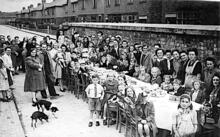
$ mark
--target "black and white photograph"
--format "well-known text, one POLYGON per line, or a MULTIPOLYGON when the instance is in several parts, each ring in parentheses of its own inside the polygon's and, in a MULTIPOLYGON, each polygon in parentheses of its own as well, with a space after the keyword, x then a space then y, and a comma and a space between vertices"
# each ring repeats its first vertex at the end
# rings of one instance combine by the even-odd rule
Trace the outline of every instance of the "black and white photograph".
POLYGON ((0 0, 0 137, 220 137, 220 0, 0 0))

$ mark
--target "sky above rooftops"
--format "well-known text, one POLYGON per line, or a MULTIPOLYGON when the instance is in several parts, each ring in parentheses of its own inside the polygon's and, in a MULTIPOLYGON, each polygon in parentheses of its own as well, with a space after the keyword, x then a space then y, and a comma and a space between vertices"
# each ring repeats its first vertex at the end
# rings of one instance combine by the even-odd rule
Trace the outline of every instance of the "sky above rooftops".
MULTIPOLYGON (((0 11, 5 12, 10 12, 21 11, 22 9, 22 7, 26 7, 26 8, 31 4, 33 4, 35 8, 37 5, 37 3, 41 3, 42 0, 0 0, 1 4, 0 9, 0 11)), ((203 1, 219 1, 220 3, 220 0, 200 0, 203 1)), ((46 0, 47 3, 54 1, 52 0, 46 0)))
MULTIPOLYGON (((42 0, 0 0, 1 4, 0 9, 0 11, 5 12, 11 12, 20 11, 22 10, 22 6, 23 7, 27 8, 30 4, 33 4, 35 8, 39 2, 40 4, 42 0)), ((47 3, 54 1, 52 0, 46 0, 47 3)))

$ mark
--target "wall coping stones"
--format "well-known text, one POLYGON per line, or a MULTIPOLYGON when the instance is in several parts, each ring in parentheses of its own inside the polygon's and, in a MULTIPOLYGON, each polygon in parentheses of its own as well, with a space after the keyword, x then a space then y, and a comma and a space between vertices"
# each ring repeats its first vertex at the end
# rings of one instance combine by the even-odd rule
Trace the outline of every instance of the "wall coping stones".
POLYGON ((127 31, 143 31, 147 32, 164 33, 180 34, 187 35, 199 35, 210 36, 219 37, 220 35, 220 25, 188 25, 170 24, 149 24, 131 23, 100 23, 88 22, 84 23, 82 22, 80 23, 63 23, 64 26, 75 27, 89 28, 104 29, 122 30, 127 31))

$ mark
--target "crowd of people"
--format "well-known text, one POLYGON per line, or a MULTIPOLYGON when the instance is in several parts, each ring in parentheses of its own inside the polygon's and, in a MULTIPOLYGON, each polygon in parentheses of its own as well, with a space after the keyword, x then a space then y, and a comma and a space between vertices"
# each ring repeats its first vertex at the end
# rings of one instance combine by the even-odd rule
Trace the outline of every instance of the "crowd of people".
POLYGON ((105 35, 100 30, 97 35, 81 36, 77 31, 71 37, 64 35, 63 31, 59 29, 56 42, 52 42, 51 38, 47 36, 39 43, 36 42, 36 37, 28 38, 24 38, 21 42, 17 36, 13 39, 9 36, 5 37, 1 35, 0 44, 1 57, 0 60, 0 92, 2 90, 3 100, 8 101, 7 91, 13 87, 13 75, 18 75, 20 70, 26 73, 25 80, 24 91, 33 93, 32 101, 37 102, 36 94, 40 92, 43 98, 47 98, 46 89, 48 89, 50 96, 59 96, 53 86, 59 85, 61 92, 65 92, 68 88, 67 75, 78 74, 85 74, 89 77, 89 71, 86 65, 91 64, 97 67, 103 67, 107 69, 112 69, 122 74, 117 77, 111 74, 108 75, 105 81, 101 83, 97 75, 91 76, 92 82, 85 91, 89 100, 89 106, 90 114, 89 127, 93 126, 93 114, 96 114, 96 126, 100 126, 99 119, 100 111, 103 118, 103 124, 106 125, 106 115, 107 103, 120 103, 120 99, 110 95, 114 93, 123 98, 131 108, 136 108, 138 117, 138 132, 141 137, 145 136, 149 137, 152 130, 154 137, 157 133, 153 103, 148 101, 149 90, 145 90, 142 94, 136 95, 133 88, 126 83, 125 74, 147 83, 156 84, 168 93, 179 99, 179 105, 176 112, 173 117, 173 134, 177 137, 190 137, 195 135, 199 128, 205 124, 198 120, 197 115, 192 106, 192 101, 206 106, 210 106, 210 113, 206 115, 214 120, 213 125, 218 123, 219 119, 220 97, 220 65, 214 57, 208 57, 204 60, 199 60, 198 51, 194 48, 190 48, 180 51, 176 49, 167 49, 158 43, 151 45, 146 45, 141 42, 131 45, 129 41, 124 39, 118 35, 115 36, 105 35), (83 62, 81 59, 87 59, 83 62))

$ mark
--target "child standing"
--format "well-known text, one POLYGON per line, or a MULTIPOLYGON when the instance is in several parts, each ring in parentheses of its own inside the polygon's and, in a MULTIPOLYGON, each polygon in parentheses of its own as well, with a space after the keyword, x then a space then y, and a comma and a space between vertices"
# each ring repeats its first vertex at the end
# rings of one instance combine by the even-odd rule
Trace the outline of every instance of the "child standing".
POLYGON ((174 134, 175 137, 195 137, 195 134, 197 130, 197 126, 198 124, 197 119, 197 115, 196 111, 193 110, 193 106, 192 105, 190 96, 186 94, 184 94, 180 97, 180 101, 178 107, 178 111, 172 115, 173 124, 172 122, 174 134))
POLYGON ((1 100, 6 102, 10 100, 9 99, 7 95, 7 91, 9 90, 9 86, 7 74, 6 69, 3 64, 3 61, 0 57, 0 90, 2 93, 3 99, 1 100))
POLYGON ((86 91, 87 95, 89 99, 88 104, 89 104, 90 116, 89 125, 87 126, 92 127, 93 125, 93 115, 96 114, 96 120, 95 118, 96 124, 96 126, 99 126, 100 124, 98 118, 99 120, 99 113, 101 110, 101 100, 102 100, 104 95, 104 91, 103 87, 99 84, 98 85, 99 77, 98 75, 93 75, 92 77, 92 81, 93 83, 89 85, 88 86, 85 91, 86 91))

